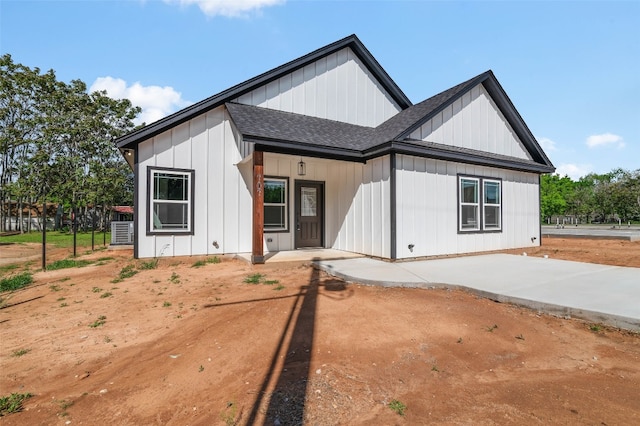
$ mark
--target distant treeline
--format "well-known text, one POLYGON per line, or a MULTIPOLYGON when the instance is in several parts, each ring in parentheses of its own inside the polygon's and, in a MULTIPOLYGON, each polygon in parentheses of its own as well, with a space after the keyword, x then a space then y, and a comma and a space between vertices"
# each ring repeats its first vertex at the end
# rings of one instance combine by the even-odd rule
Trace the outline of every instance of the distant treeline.
POLYGON ((575 181, 567 176, 561 177, 557 175, 541 175, 541 210, 542 220, 546 222, 550 218, 554 216, 570 216, 582 223, 605 222, 617 222, 640 221, 640 169, 633 171, 621 169, 615 169, 609 173, 601 174, 591 173, 575 181))

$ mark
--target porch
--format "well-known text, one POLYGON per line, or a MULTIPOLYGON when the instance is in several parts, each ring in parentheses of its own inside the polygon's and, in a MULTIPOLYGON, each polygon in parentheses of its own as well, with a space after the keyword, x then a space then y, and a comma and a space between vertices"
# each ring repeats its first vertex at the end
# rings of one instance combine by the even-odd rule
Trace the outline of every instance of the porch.
MULTIPOLYGON (((356 253, 333 249, 317 248, 310 248, 308 249, 302 249, 282 251, 269 252, 264 255, 264 263, 270 264, 288 262, 304 262, 319 261, 340 260, 360 258, 366 257, 365 255, 356 253)), ((240 253, 235 256, 250 263, 252 260, 252 253, 240 253)))

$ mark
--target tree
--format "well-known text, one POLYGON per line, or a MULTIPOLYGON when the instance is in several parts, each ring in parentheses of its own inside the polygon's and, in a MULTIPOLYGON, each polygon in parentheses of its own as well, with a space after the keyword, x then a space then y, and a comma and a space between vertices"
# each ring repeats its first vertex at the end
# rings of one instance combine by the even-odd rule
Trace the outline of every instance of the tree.
POLYGON ((541 215, 543 219, 548 219, 552 216, 567 214, 568 199, 573 190, 573 182, 568 176, 562 177, 553 173, 552 175, 541 175, 540 186, 541 198, 540 202, 541 206, 541 215))
POLYGON ((121 201, 122 194, 127 194, 131 172, 114 144, 117 137, 134 129, 133 119, 140 113, 140 108, 132 106, 129 100, 115 100, 108 97, 105 92, 87 93, 86 83, 76 79, 67 84, 57 80, 53 70, 41 74, 39 68, 31 69, 20 64, 14 64, 10 55, 3 55, 0 62, 0 229, 7 230, 7 218, 11 213, 12 200, 28 200, 30 204, 37 200, 42 200, 46 192, 48 199, 68 206, 80 199, 85 203, 107 203, 121 201))

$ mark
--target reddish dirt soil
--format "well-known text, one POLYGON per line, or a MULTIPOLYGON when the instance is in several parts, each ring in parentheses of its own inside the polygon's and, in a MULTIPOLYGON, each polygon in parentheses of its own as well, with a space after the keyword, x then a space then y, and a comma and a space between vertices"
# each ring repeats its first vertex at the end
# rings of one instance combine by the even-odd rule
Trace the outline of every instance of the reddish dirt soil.
MULTIPOLYGON (((461 291, 378 288, 344 283, 304 265, 287 264, 254 266, 235 260, 193 268, 198 258, 161 259, 156 269, 140 270, 144 262, 131 260, 131 252, 103 251, 81 257, 88 259, 111 257, 98 265, 36 273, 33 286, 0 297, 0 397, 15 392, 32 392, 22 412, 0 417, 1 425, 72 424, 171 425, 252 424, 364 425, 455 424, 640 424, 640 335, 578 321, 552 317, 511 305, 492 302, 461 291), (140 272, 117 283, 110 282, 130 263, 140 272), (394 399, 407 406, 403 417, 388 407, 394 399), (243 281, 254 273, 264 274, 263 283, 250 284, 243 281), (21 348, 29 352, 15 356, 21 348)), ((640 267, 640 242, 545 239, 540 250, 526 249, 529 255, 549 254, 556 258, 640 267)))

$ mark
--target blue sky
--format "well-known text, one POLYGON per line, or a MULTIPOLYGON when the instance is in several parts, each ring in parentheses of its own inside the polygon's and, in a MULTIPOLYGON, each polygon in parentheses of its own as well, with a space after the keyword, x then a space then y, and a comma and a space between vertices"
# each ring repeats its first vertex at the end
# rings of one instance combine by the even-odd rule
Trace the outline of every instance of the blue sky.
POLYGON ((640 169, 640 1, 491 1, 400 1, 194 0, 62 1, 0 0, 0 54, 10 53, 14 61, 44 70, 54 69, 60 80, 81 79, 94 89, 106 89, 113 98, 125 96, 144 109, 142 119, 148 123, 355 32, 414 104, 491 68, 520 113, 561 174, 575 178, 590 172, 602 173, 617 168, 640 169))

